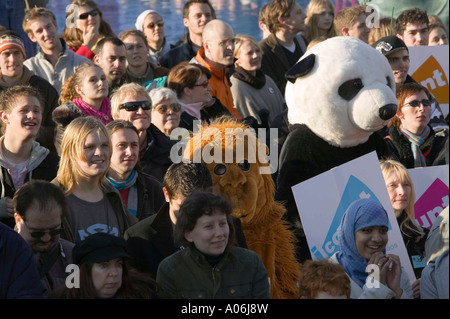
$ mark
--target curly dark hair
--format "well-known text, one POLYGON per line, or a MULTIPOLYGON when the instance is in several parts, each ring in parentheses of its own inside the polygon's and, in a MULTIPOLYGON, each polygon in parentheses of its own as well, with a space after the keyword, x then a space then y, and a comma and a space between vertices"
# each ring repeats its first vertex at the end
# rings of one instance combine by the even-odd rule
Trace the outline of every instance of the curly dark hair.
POLYGON ((396 34, 403 35, 404 32, 408 23, 421 23, 426 24, 427 28, 428 28, 429 21, 428 16, 426 11, 422 11, 418 8, 412 8, 414 9, 409 9, 402 12, 398 17, 395 24, 395 30, 396 34))

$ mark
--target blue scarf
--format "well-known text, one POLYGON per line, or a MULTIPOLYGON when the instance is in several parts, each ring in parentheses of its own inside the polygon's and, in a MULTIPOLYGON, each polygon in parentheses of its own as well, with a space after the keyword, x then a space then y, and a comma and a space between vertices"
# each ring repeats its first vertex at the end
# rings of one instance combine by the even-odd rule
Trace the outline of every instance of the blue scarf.
POLYGON ((358 253, 355 241, 355 233, 364 228, 375 226, 384 226, 388 227, 389 223, 388 217, 386 211, 380 203, 371 199, 360 199, 352 203, 342 217, 341 223, 338 229, 338 237, 341 250, 337 254, 337 258, 339 262, 344 268, 346 272, 360 287, 364 286, 367 276, 366 269, 369 262, 358 253))
POLYGON ((129 188, 128 198, 127 203, 127 208, 133 215, 137 217, 137 208, 138 204, 137 187, 136 182, 138 174, 134 169, 132 172, 125 182, 117 181, 108 175, 106 177, 113 186, 119 191, 124 190, 129 188))

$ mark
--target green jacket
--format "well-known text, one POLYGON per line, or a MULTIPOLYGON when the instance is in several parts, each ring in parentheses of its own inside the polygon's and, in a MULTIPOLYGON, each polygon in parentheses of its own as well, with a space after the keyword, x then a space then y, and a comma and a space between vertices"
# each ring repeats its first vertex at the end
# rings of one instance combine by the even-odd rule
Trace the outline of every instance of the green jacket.
POLYGON ((206 259, 204 255, 194 248, 189 248, 179 251, 163 260, 158 268, 156 281, 161 287, 160 297, 170 299, 271 299, 269 282, 267 272, 261 260, 257 254, 250 250, 238 247, 234 247, 226 250, 224 256, 215 266, 211 266, 206 259))

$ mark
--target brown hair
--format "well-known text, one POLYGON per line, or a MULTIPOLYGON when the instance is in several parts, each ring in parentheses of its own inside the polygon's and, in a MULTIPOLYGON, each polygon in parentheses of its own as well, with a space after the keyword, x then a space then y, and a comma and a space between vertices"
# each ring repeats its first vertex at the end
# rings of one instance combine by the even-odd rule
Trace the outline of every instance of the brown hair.
POLYGON ((211 72, 207 68, 200 64, 190 63, 185 61, 178 64, 171 69, 168 75, 167 83, 169 88, 176 92, 178 99, 182 96, 184 88, 187 87, 193 89, 198 79, 204 74, 205 74, 209 80, 211 77, 211 72))
POLYGON ((57 27, 57 23, 56 18, 52 11, 49 10, 45 8, 39 7, 35 7, 31 9, 26 11, 24 17, 22 25, 23 29, 26 33, 32 33, 32 31, 29 26, 33 20, 37 19, 41 17, 45 17, 51 20, 56 27, 57 27))
POLYGON ((279 17, 285 18, 289 17, 290 13, 296 2, 295 0, 274 0, 268 4, 266 9, 266 19, 265 23, 268 29, 272 33, 276 33, 281 27, 280 23, 278 20, 279 17))
POLYGON ((412 9, 406 10, 404 11, 397 17, 395 30, 396 34, 403 36, 407 24, 410 23, 416 24, 417 23, 421 23, 425 24, 428 28, 429 21, 428 16, 426 11, 422 11, 418 8, 414 8, 412 9))
POLYGON ((356 19, 362 14, 366 15, 365 11, 367 7, 367 5, 359 5, 355 6, 349 7, 344 8, 337 13, 334 19, 334 24, 336 33, 339 37, 343 35, 342 30, 344 28, 351 28, 355 22, 355 18, 356 19))
MULTIPOLYGON (((318 18, 323 9, 330 9, 333 15, 333 21, 334 19, 334 7, 333 3, 329 0, 311 0, 308 5, 306 10, 307 14, 305 21, 306 29, 305 36, 308 41, 311 41, 318 37, 319 37, 319 31, 317 25, 318 18)), ((325 38, 330 38, 336 36, 336 32, 334 27, 334 23, 333 23, 327 33, 325 38)))
POLYGON ((320 292, 325 292, 335 296, 344 295, 348 298, 350 298, 351 290, 350 280, 343 267, 339 264, 332 263, 327 259, 320 260, 309 260, 305 261, 301 268, 299 282, 299 298, 306 299, 315 299, 320 292))
POLYGON ((135 29, 128 29, 130 30, 126 30, 121 33, 120 32, 119 39, 123 41, 129 36, 135 36, 141 38, 144 42, 147 49, 149 48, 149 46, 145 35, 142 31, 135 29))
POLYGON ((189 10, 191 5, 195 3, 203 4, 207 4, 209 7, 211 11, 211 15, 213 19, 216 19, 216 14, 214 9, 208 0, 188 0, 185 4, 182 11, 183 18, 189 19, 189 10))
MULTIPOLYGON (((431 100, 431 95, 428 89, 420 84, 414 82, 410 82, 401 85, 396 88, 396 94, 398 106, 397 114, 400 114, 402 109, 404 105, 404 100, 411 95, 422 91, 426 93, 427 98, 431 100)), ((393 126, 398 128, 401 124, 401 120, 395 115, 388 124, 388 128, 393 126)))
MULTIPOLYGON (((100 36, 99 38, 111 36, 116 36, 112 29, 110 25, 103 19, 102 12, 95 1, 89 0, 73 0, 71 4, 81 7, 86 6, 90 7, 98 11, 100 16, 100 23, 99 32, 100 36)), ((73 28, 67 27, 67 23, 61 35, 61 37, 65 40, 69 47, 75 48, 79 48, 83 43, 83 32, 76 27, 73 28)), ((74 10, 69 10, 66 14, 66 19, 70 17, 73 14, 74 10)), ((77 18, 79 17, 75 17, 75 22, 77 18)))
POLYGON ((75 86, 81 86, 82 82, 85 78, 85 73, 87 69, 94 68, 98 68, 102 70, 100 66, 91 61, 89 61, 81 64, 77 67, 74 73, 68 78, 64 82, 62 86, 59 101, 60 104, 64 104, 66 101, 70 101, 81 96, 76 91, 75 86))
POLYGON ((373 27, 370 30, 368 40, 368 44, 371 45, 373 44, 381 38, 387 36, 394 35, 395 25, 395 20, 391 18, 387 17, 384 17, 379 19, 379 24, 380 22, 379 28, 373 27))
MULTIPOLYGON (((28 85, 20 85, 18 86, 10 87, 4 91, 0 92, 0 111, 9 114, 16 105, 15 104, 18 98, 23 96, 28 97, 28 96, 35 97, 39 102, 41 108, 41 112, 43 111, 44 101, 39 91, 35 88, 28 85)), ((2 121, 0 121, 1 127, 1 133, 4 134, 6 129, 6 124, 2 121)))

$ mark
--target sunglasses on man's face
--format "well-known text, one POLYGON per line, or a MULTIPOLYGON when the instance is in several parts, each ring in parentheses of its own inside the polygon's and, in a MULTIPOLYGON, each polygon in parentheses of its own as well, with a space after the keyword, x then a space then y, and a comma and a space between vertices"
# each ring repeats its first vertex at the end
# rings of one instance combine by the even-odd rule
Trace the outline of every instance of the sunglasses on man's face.
POLYGON ((204 88, 207 88, 209 84, 209 83, 207 80, 206 82, 198 84, 194 84, 194 87, 200 86, 204 88))
POLYGON ((423 99, 422 101, 416 100, 414 100, 404 104, 404 106, 407 105, 409 105, 413 107, 417 107, 421 105, 425 107, 431 106, 431 101, 427 99, 423 99))
POLYGON ((169 108, 174 112, 180 112, 181 110, 181 105, 177 103, 174 103, 169 105, 161 104, 163 105, 159 105, 154 109, 157 111, 161 114, 165 114, 168 112, 169 108))
POLYGON ((154 29, 155 27, 156 26, 161 27, 159 28, 164 27, 164 23, 163 21, 159 21, 155 23, 152 22, 147 25, 148 28, 150 29, 154 29))
POLYGON ((90 14, 93 17, 97 16, 99 13, 100 12, 96 9, 93 10, 88 12, 86 12, 84 13, 79 15, 79 19, 83 20, 87 19, 90 14))
POLYGON ((149 101, 137 101, 133 102, 128 102, 124 103, 119 106, 119 109, 125 109, 125 110, 130 112, 132 111, 136 111, 140 108, 139 107, 143 109, 144 110, 150 110, 152 105, 151 104, 149 101))

